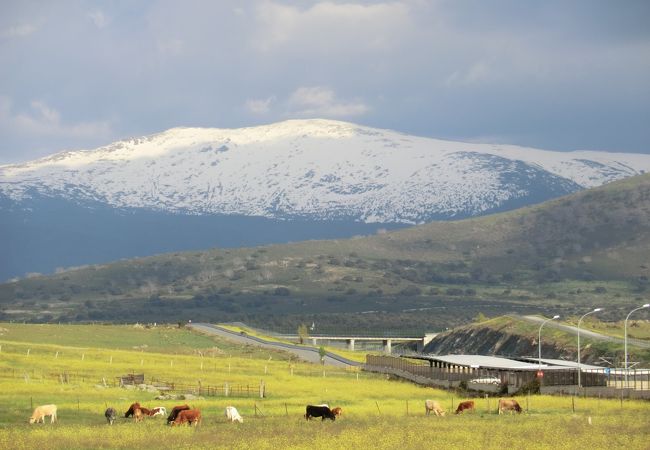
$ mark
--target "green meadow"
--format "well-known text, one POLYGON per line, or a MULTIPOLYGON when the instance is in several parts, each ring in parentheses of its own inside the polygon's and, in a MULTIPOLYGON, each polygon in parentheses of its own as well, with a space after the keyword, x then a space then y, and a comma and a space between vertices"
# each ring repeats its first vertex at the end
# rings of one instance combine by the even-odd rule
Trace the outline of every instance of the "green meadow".
POLYGON ((650 402, 543 396, 518 397, 525 414, 499 416, 496 412, 496 398, 476 398, 477 412, 458 416, 449 413, 467 395, 428 388, 374 374, 301 363, 287 354, 238 345, 170 326, 148 328, 128 326, 31 325, 0 323, 0 448, 14 449, 157 448, 247 448, 263 449, 320 448, 360 449, 427 448, 616 448, 647 449, 650 441, 650 402), (155 400, 156 393, 117 387, 116 377, 132 372, 145 374, 145 382, 167 382, 194 388, 250 386, 252 395, 208 396, 190 400, 155 400), (196 428, 166 426, 164 418, 146 418, 142 424, 120 417, 113 426, 108 426, 103 414, 107 406, 114 406, 122 416, 134 400, 147 407, 164 406, 168 409, 183 402, 202 410, 203 422, 196 428), (325 403, 343 408, 345 414, 334 422, 303 419, 305 404, 325 403), (27 424, 33 406, 51 403, 58 405, 58 423, 27 424), (437 399, 448 412, 444 418, 424 415, 424 399, 437 399), (235 405, 244 418, 244 424, 229 424, 223 415, 226 405, 235 405), (265 398, 258 396, 261 381, 265 387, 265 398))

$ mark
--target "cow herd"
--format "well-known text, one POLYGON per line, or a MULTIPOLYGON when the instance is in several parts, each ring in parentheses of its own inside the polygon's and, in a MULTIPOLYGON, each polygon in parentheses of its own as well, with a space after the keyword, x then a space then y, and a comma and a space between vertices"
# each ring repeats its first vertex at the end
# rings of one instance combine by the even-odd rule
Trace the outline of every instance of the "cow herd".
MULTIPOLYGON (((499 399, 498 404, 498 414, 501 414, 505 412, 511 412, 522 413, 522 408, 515 399, 499 399)), ((425 402, 425 411, 427 416, 432 412, 437 416, 444 416, 446 412, 442 408, 438 401, 427 399, 425 402)), ((472 400, 460 402, 454 414, 459 414, 468 411, 475 411, 475 402, 472 400)))
MULTIPOLYGON (((167 418, 166 424, 173 426, 177 426, 186 424, 190 426, 198 426, 202 418, 200 409, 192 409, 188 404, 174 406, 167 418)), ((167 416, 166 408, 161 406, 149 409, 136 402, 132 404, 124 415, 125 418, 133 417, 135 422, 141 422, 145 416, 167 416)), ((229 405, 226 409, 226 415, 229 419, 233 416, 238 414, 236 409, 229 405)), ((115 412, 114 408, 108 408, 104 413, 110 425, 113 421, 109 418, 115 412)))
MULTIPOLYGON (((201 411, 197 409, 192 409, 188 404, 175 406, 167 417, 167 424, 173 426, 179 426, 184 424, 197 426, 201 421, 201 411)), ((145 417, 166 416, 167 412, 166 408, 161 406, 150 409, 143 406, 135 401, 124 414, 124 418, 133 418, 134 422, 142 422, 145 417)), ((316 405, 307 405, 304 417, 306 419, 317 418, 334 420, 341 415, 343 411, 341 407, 330 408, 326 403, 316 405)), ((57 422, 57 405, 50 404, 36 407, 29 420, 30 424, 41 422, 45 423, 45 417, 50 416, 51 423, 57 422)), ((522 409, 515 399, 498 399, 498 413, 511 412, 521 413, 522 409)), ((426 415, 433 413, 437 416, 444 416, 446 412, 437 401, 428 399, 424 402, 426 415)), ((225 409, 225 415, 228 421, 243 423, 243 419, 235 407, 228 405, 225 409)), ((466 411, 475 411, 475 404, 473 400, 460 402, 454 414, 460 414, 466 411)), ((109 425, 113 424, 117 417, 117 410, 109 406, 105 411, 104 415, 109 425)))
MULTIPOLYGON (((187 424, 197 426, 201 421, 201 411, 198 409, 192 409, 188 404, 175 406, 167 417, 167 425, 176 426, 187 424)), ((132 418, 134 422, 142 422, 145 417, 166 416, 167 412, 166 408, 161 406, 150 409, 143 406, 138 402, 134 402, 124 414, 124 418, 132 418)), ((45 423, 45 417, 50 415, 52 424, 57 421, 57 405, 43 405, 35 408, 33 413, 29 420, 30 424, 41 422, 45 423)), ((243 423, 243 419, 234 406, 227 406, 225 410, 225 415, 228 421, 243 423)), ((104 415, 109 425, 113 425, 118 415, 117 411, 114 407, 109 407, 105 410, 104 415)))

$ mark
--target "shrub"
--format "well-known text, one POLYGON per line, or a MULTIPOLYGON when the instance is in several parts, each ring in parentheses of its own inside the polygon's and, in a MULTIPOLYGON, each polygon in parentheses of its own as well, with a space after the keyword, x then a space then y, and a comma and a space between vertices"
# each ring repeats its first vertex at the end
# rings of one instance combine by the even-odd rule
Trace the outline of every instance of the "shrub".
POLYGON ((412 296, 419 295, 421 294, 421 290, 418 286, 410 285, 412 286, 408 286, 400 291, 401 294, 407 296, 412 296))
POLYGON ((535 379, 526 384, 522 385, 519 390, 515 393, 516 395, 535 394, 539 394, 540 392, 540 383, 539 379, 535 378, 535 379))
POLYGON ((289 296, 291 292, 290 291, 288 288, 284 287, 276 287, 274 291, 274 295, 279 296, 289 296))

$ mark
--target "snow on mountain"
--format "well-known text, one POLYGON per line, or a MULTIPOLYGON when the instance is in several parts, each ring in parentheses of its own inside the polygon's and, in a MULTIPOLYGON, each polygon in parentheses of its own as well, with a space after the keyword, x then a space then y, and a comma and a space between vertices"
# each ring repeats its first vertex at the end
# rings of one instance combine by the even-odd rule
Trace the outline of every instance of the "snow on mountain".
POLYGON ((99 201, 118 208, 136 208, 199 215, 226 214, 280 218, 303 217, 321 220, 340 218, 369 222, 419 223, 434 218, 464 217, 541 201, 650 170, 650 155, 597 152, 557 152, 507 145, 465 143, 418 137, 331 120, 290 120, 270 125, 236 129, 175 128, 155 135, 121 141, 94 150, 63 152, 28 163, 0 166, 0 192, 16 202, 36 194, 78 201, 99 201))

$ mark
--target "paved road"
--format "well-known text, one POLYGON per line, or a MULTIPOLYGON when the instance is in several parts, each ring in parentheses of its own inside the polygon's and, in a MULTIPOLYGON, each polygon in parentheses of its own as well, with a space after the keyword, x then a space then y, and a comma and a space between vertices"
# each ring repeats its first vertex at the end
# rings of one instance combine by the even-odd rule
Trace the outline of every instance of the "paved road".
MULTIPOLYGON (((581 328, 580 333, 581 337, 586 337, 620 344, 624 346, 624 339, 605 335, 581 328)), ((578 330, 577 327, 550 321, 546 323, 545 327, 551 327, 569 332, 577 335, 578 330)), ((638 339, 628 338, 628 346, 634 346, 642 348, 650 348, 650 342, 638 339)), ((535 316, 521 316, 523 319, 540 324, 545 319, 535 316)))
MULTIPOLYGON (((319 350, 315 348, 282 343, 263 340, 257 337, 243 334, 231 331, 213 324, 203 323, 192 323, 189 327, 198 331, 218 336, 238 343, 259 346, 265 348, 286 351, 294 354, 305 361, 316 363, 320 363, 320 359, 319 350)), ((362 364, 343 357, 327 352, 324 361, 325 364, 339 367, 354 366, 358 366, 362 364)))

